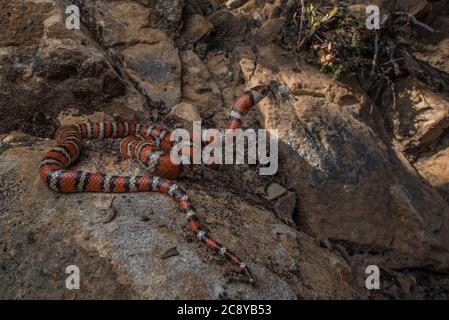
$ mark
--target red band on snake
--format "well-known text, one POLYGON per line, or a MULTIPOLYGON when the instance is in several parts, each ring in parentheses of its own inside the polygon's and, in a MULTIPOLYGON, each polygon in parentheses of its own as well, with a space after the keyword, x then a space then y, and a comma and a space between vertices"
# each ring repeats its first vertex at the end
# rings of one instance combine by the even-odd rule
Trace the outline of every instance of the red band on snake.
MULTIPOLYGON (((60 127, 55 134, 55 139, 58 145, 50 150, 41 162, 40 171, 41 178, 52 191, 63 193, 90 192, 121 193, 155 191, 168 194, 178 202, 180 211, 184 213, 187 219, 187 226, 206 247, 214 251, 236 266, 239 272, 246 274, 252 283, 254 280, 249 268, 241 259, 221 244, 211 238, 201 225, 190 200, 186 192, 174 182, 167 179, 175 179, 181 172, 181 167, 172 163, 169 155, 173 145, 170 139, 170 133, 159 128, 143 124, 116 122, 105 122, 103 123, 91 123, 72 125, 60 127), (102 173, 68 169, 71 165, 79 159, 82 146, 82 139, 107 139, 110 138, 121 138, 120 150, 123 157, 136 160, 153 175, 139 176, 123 176, 109 175, 102 173)), ((238 98, 231 111, 228 124, 228 129, 238 129, 242 127, 242 116, 267 95, 270 89, 268 86, 258 86, 246 92, 238 98)))

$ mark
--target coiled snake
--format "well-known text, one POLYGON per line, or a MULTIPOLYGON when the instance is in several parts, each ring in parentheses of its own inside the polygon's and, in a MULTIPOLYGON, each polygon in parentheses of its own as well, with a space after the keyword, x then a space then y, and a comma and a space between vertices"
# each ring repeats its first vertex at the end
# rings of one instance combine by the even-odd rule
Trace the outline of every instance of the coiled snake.
MULTIPOLYGON (((238 256, 210 237, 200 223, 193 206, 186 192, 174 182, 167 179, 175 179, 181 172, 181 166, 173 163, 170 158, 170 154, 173 144, 170 140, 170 133, 159 128, 143 124, 119 122, 106 122, 102 123, 91 123, 63 126, 56 131, 55 138, 57 146, 52 148, 45 156, 40 165, 40 175, 45 184, 53 191, 63 193, 90 192, 121 193, 155 191, 168 194, 178 202, 180 211, 186 214, 187 226, 206 247, 218 253, 237 267, 238 272, 244 273, 252 283, 254 279, 249 268, 238 256), (106 139, 109 138, 122 138, 120 148, 123 158, 134 158, 154 175, 140 176, 123 176, 109 175, 97 172, 70 170, 69 167, 79 159, 82 146, 82 139, 106 139)), ((228 123, 228 129, 238 129, 242 127, 241 119, 249 110, 266 96, 270 90, 269 86, 263 85, 251 89, 238 98, 232 108, 228 123)))

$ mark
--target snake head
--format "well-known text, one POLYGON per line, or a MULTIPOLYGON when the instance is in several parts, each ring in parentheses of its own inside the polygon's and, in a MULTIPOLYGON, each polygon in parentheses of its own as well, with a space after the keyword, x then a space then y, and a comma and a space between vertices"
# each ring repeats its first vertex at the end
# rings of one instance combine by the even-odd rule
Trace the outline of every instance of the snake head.
POLYGON ((261 85, 254 87, 250 90, 254 99, 254 106, 267 96, 270 91, 271 93, 271 87, 268 85, 261 85))

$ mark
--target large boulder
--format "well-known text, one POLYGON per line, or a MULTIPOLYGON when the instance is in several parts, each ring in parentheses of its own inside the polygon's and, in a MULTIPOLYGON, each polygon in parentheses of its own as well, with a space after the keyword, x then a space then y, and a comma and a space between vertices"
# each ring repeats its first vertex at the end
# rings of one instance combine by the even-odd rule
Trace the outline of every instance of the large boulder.
POLYGON ((166 33, 162 30, 150 27, 151 13, 151 9, 133 1, 118 2, 107 2, 97 1, 88 4, 85 8, 95 21, 95 30, 101 30, 98 35, 103 45, 107 47, 128 46, 138 42, 143 43, 154 44, 167 38, 166 33))
POLYGON ((181 63, 179 58, 178 51, 169 41, 162 41, 155 44, 139 44, 129 47, 122 51, 125 70, 133 80, 137 82, 141 90, 152 100, 156 102, 162 102, 169 107, 175 105, 180 102, 181 92, 181 63))
POLYGON ((394 137, 400 144, 405 152, 419 151, 435 143, 449 127, 449 102, 446 97, 431 90, 418 80, 412 78, 398 83, 397 88, 398 94, 396 106, 390 113, 390 118, 391 126, 394 131, 394 137))
POLYGON ((441 145, 435 151, 428 154, 424 154, 416 161, 415 166, 420 173, 429 183, 431 185, 441 192, 445 199, 449 204, 449 138, 447 133, 443 136, 441 145))
MULTIPOLYGON (((229 298, 240 299, 355 298, 350 267, 340 255, 319 247, 311 237, 280 223, 271 212, 232 197, 230 193, 219 188, 211 189, 201 185, 188 185, 188 190, 203 222, 213 235, 247 260, 257 278, 257 286, 252 287, 234 275, 229 264, 202 247, 186 228, 184 217, 179 215, 175 203, 169 196, 156 193, 132 194, 58 194, 51 191, 44 185, 38 174, 39 161, 51 143, 15 133, 2 138, 0 161, 0 209, 2 222, 0 229, 0 298, 97 298, 194 299, 210 299, 229 298), (66 268, 71 265, 79 266, 81 278, 81 290, 69 290, 65 288, 66 268)), ((105 154, 101 145, 86 153, 85 160, 78 167, 88 170, 98 169, 110 173, 122 173, 135 174, 144 172, 127 162, 116 163, 111 155, 105 154)))
POLYGON ((217 84, 205 64, 200 58, 200 57, 190 50, 181 51, 181 58, 183 71, 182 88, 182 98, 186 101, 194 103, 200 107, 200 113, 202 109, 208 111, 216 111, 222 108, 221 92, 217 84))
MULTIPOLYGON (((256 68, 242 68, 243 72, 248 71, 245 77, 255 84, 271 82, 277 95, 263 101, 259 108, 262 122, 267 129, 278 129, 280 146, 280 173, 296 191, 298 195, 295 219, 299 225, 308 228, 318 235, 367 247, 394 249, 397 253, 421 258, 423 266, 428 258, 443 270, 448 267, 449 238, 448 233, 449 207, 442 197, 424 182, 397 149, 385 143, 381 132, 375 132, 363 117, 365 105, 363 96, 356 88, 352 89, 337 83, 318 71, 313 67, 285 54, 279 47, 274 45, 258 47, 254 54, 256 68)), ((247 66, 251 49, 247 48, 242 56, 247 66)))
POLYGON ((101 109, 108 109, 118 114, 135 117, 137 112, 144 110, 143 100, 133 87, 119 75, 102 50, 85 34, 79 30, 68 30, 65 25, 64 15, 59 6, 53 1, 20 1, 16 0, 0 2, 0 20, 2 32, 0 38, 0 132, 18 129, 41 134, 47 134, 54 130, 55 118, 59 112, 74 104, 85 113, 101 109))
POLYGON ((187 18, 182 34, 184 41, 188 44, 194 44, 212 31, 213 25, 208 21, 200 14, 193 14, 187 18))

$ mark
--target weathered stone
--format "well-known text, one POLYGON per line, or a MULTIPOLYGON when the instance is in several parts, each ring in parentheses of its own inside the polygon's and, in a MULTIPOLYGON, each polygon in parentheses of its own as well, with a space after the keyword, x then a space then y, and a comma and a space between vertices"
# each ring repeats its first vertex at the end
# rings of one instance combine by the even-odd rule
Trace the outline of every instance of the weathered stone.
POLYGON ((241 6, 242 6, 245 1, 243 0, 229 0, 226 2, 226 6, 230 9, 235 9, 241 6))
MULTIPOLYGON (((423 46, 423 49, 415 53, 415 56, 419 59, 427 62, 431 65, 448 73, 449 73, 449 39, 446 38, 442 40, 435 46, 423 46)), ((449 25, 449 18, 448 21, 441 22, 442 26, 437 29, 446 29, 449 25)))
POLYGON ((183 39, 190 44, 194 44, 206 35, 212 31, 213 25, 201 15, 195 14, 188 17, 185 23, 184 29, 182 35, 183 39))
POLYGON ((280 185, 276 183, 273 183, 268 186, 266 191, 267 197, 268 200, 272 201, 278 198, 287 192, 287 190, 283 187, 280 185))
POLYGON ((293 192, 287 192, 286 194, 277 199, 274 208, 279 218, 286 221, 294 219, 293 218, 293 214, 296 204, 296 194, 293 192))
POLYGON ((167 37, 163 31, 155 28, 150 28, 149 24, 151 12, 150 8, 145 7, 135 2, 120 2, 118 3, 108 2, 97 3, 98 9, 94 11, 102 14, 96 16, 97 24, 102 28, 101 36, 105 46, 110 47, 127 44, 132 44, 138 42, 152 44, 165 40, 167 37), (100 8, 103 10, 98 10, 100 8))
POLYGON ((72 39, 76 40, 79 36, 78 32, 71 30, 67 28, 61 26, 65 26, 64 16, 60 14, 59 8, 54 8, 53 12, 48 18, 43 21, 44 31, 45 36, 50 38, 59 39, 72 39))
POLYGON ((256 65, 255 66, 256 56, 254 52, 251 47, 247 46, 240 46, 235 48, 234 53, 234 54, 237 58, 239 62, 241 70, 246 81, 250 81, 255 71, 256 65))
MULTIPOLYGON (((0 209, 2 220, 0 227, 1 260, 0 298, 89 298, 188 299, 219 299, 223 292, 231 299, 295 299, 308 293, 303 291, 303 282, 320 297, 355 298, 348 272, 349 268, 341 258, 318 247, 310 237, 278 222, 269 211, 256 208, 243 201, 234 202, 231 208, 227 200, 230 195, 226 191, 218 197, 211 196, 207 187, 188 188, 188 192, 211 233, 247 260, 258 280, 258 286, 251 286, 239 281, 227 282, 225 274, 229 266, 195 241, 185 241, 193 237, 185 230, 185 223, 177 212, 175 202, 168 196, 156 193, 112 195, 106 194, 57 194, 46 188, 37 173, 43 150, 50 148, 49 142, 38 142, 31 146, 10 148, 0 154, 0 209), (82 273, 81 290, 66 290, 64 280, 66 275, 62 270, 75 263, 82 273), (176 246, 179 255, 165 259, 159 258, 169 249, 176 246), (112 207, 116 212, 115 218, 105 224, 104 212, 112 207), (148 212, 152 212, 149 218, 144 220, 148 212)), ((96 152, 86 152, 85 160, 77 167, 91 171, 101 166, 110 173, 142 174, 141 170, 126 162, 116 164, 110 155, 96 152)))
POLYGON ((391 114, 391 119, 395 133, 395 137, 402 145, 405 150, 420 149, 437 140, 449 126, 449 103, 444 96, 437 94, 426 88, 415 79, 415 81, 408 80, 402 81, 397 85, 398 95, 396 108, 391 114))
MULTIPOLYGON (((68 30, 64 25, 65 14, 53 0, 33 1, 0 1, 0 195, 0 298, 83 298, 240 299, 313 299, 446 298, 449 238, 448 221, 449 182, 446 165, 448 159, 447 100, 443 92, 433 92, 414 77, 396 79, 397 107, 383 110, 389 118, 382 118, 355 83, 337 83, 300 59, 277 45, 285 19, 293 12, 298 1, 266 0, 235 1, 195 0, 74 1, 81 8, 82 30, 68 30), (237 97, 252 85, 271 83, 276 98, 271 95, 245 116, 243 127, 280 129, 279 173, 272 179, 259 178, 255 166, 223 166, 219 171, 203 170, 201 179, 193 178, 188 170, 179 183, 186 187, 206 228, 248 262, 258 280, 255 288, 227 276, 231 267, 198 244, 186 229, 171 198, 157 193, 115 195, 99 194, 56 195, 43 185, 36 171, 44 151, 55 144, 14 130, 51 137, 57 125, 93 121, 147 121, 149 114, 163 125, 170 116, 187 129, 189 121, 203 119, 207 127, 225 128, 229 109, 237 97), (366 265, 379 265, 390 276, 382 278, 382 290, 365 290, 366 265), (66 273, 60 271, 75 263, 82 270, 81 290, 65 290, 66 273), (263 198, 268 181, 281 181, 297 192, 277 195, 272 203, 263 198), (167 108, 153 108, 149 99, 166 102, 167 108), (295 223, 312 237, 287 226, 295 223), (402 151, 416 159, 412 167, 402 151), (182 67, 177 47, 193 50, 182 52, 182 67), (172 115, 164 115, 174 105, 172 115)), ((448 72, 447 53, 448 7, 445 1, 403 0, 397 6, 440 32, 431 33, 415 24, 401 31, 403 36, 411 29, 420 45, 407 48, 417 58, 448 72)), ((88 142, 78 168, 122 174, 147 174, 128 161, 118 162, 109 152, 118 146, 110 142, 88 142)), ((366 4, 379 4, 384 15, 391 0, 356 0, 350 3, 359 6, 359 15, 365 19, 366 4)))
POLYGON ((29 135, 19 131, 13 131, 8 134, 6 134, 2 137, 1 142, 1 143, 6 144, 13 144, 27 141, 32 140, 32 136, 29 135))
POLYGON ((206 18, 212 23, 214 27, 214 31, 219 35, 224 38, 224 40, 231 38, 233 41, 238 40, 242 40, 246 31, 245 18, 240 16, 237 16, 230 11, 224 9, 215 12, 206 18))
POLYGON ((126 49, 122 52, 124 59, 124 64, 127 71, 132 78, 139 83, 140 88, 154 101, 157 102, 163 101, 167 106, 172 106, 180 102, 181 90, 181 65, 178 54, 178 50, 171 45, 168 41, 163 41, 153 45, 143 44, 137 44, 126 49))
POLYGON ((54 2, 50 1, 45 1, 37 2, 31 1, 27 2, 21 1, 2 1, 0 4, 0 28, 3 31, 0 38, 0 47, 19 46, 27 43, 28 49, 32 48, 40 43, 41 39, 44 34, 44 21, 54 12, 55 6, 54 2))
POLYGON ((209 71, 212 75, 220 88, 224 88, 233 80, 232 78, 233 74, 230 69, 229 65, 229 61, 224 54, 210 54, 207 58, 207 67, 209 71))
POLYGON ((323 299, 347 299, 351 299, 355 294, 354 288, 348 284, 352 282, 351 267, 338 255, 332 254, 327 248, 316 247, 313 239, 301 236, 298 239, 299 250, 304 253, 299 259, 298 267, 301 277, 305 277, 300 290, 300 296, 310 300, 323 299), (315 269, 316 262, 323 260, 327 261, 326 267, 319 270, 315 269), (342 284, 337 290, 332 284, 335 281, 342 284), (313 248, 314 252, 309 251, 313 248))
POLYGON ((60 126, 70 125, 75 124, 80 124, 88 122, 110 122, 115 120, 111 115, 109 115, 104 112, 96 112, 90 115, 82 115, 78 109, 74 108, 69 108, 63 111, 57 116, 57 120, 60 126))
POLYGON ((254 33, 255 39, 258 44, 270 43, 276 40, 285 24, 285 18, 273 18, 275 19, 270 19, 264 22, 264 23, 261 27, 261 28, 255 30, 254 33))
POLYGON ((214 110, 221 109, 221 94, 217 85, 203 62, 193 51, 188 50, 181 52, 181 58, 183 66, 182 93, 183 99, 196 105, 201 109, 214 110))
POLYGON ((434 154, 427 156, 422 156, 415 164, 415 166, 419 172, 431 185, 439 190, 444 196, 446 200, 449 204, 449 148, 447 147, 439 151, 434 154))
POLYGON ((279 130, 281 166, 280 173, 297 193, 297 212, 301 214, 295 217, 297 223, 308 225, 314 233, 324 237, 360 244, 394 249, 424 259, 432 259, 436 265, 449 263, 438 250, 449 252, 449 239, 447 235, 449 208, 440 195, 420 180, 407 161, 394 150, 387 147, 377 136, 373 130, 359 119, 362 108, 359 103, 339 106, 338 101, 344 101, 338 97, 359 95, 338 85, 312 67, 298 62, 274 46, 259 47, 256 60, 258 64, 254 73, 246 75, 253 85, 275 80, 279 85, 274 88, 278 99, 265 99, 259 106, 265 127, 279 130), (300 86, 305 92, 314 91, 324 93, 324 98, 313 95, 292 96, 291 91, 300 86), (440 249, 433 250, 434 245, 440 249))
POLYGON ((178 121, 182 124, 184 128, 190 131, 192 130, 192 126, 194 121, 203 121, 196 107, 189 103, 183 102, 179 104, 172 107, 171 111, 168 116, 178 121))
POLYGON ((152 21, 154 26, 161 26, 167 29, 173 33, 172 36, 174 36, 174 31, 178 31, 182 26, 182 17, 183 11, 185 4, 185 0, 136 0, 143 3, 152 8, 152 21))
MULTIPOLYGON (((53 1, 22 1, 15 0, 0 3, 0 19, 1 29, 7 31, 0 36, 0 127, 2 132, 15 129, 42 135, 50 134, 54 129, 55 117, 69 105, 76 105, 82 112, 99 110, 114 104, 117 110, 127 109, 128 93, 134 89, 119 77, 102 51, 80 31, 67 29, 64 22, 64 15, 59 6, 53 1)), ((144 107, 134 104, 135 110, 141 111, 144 107)))

